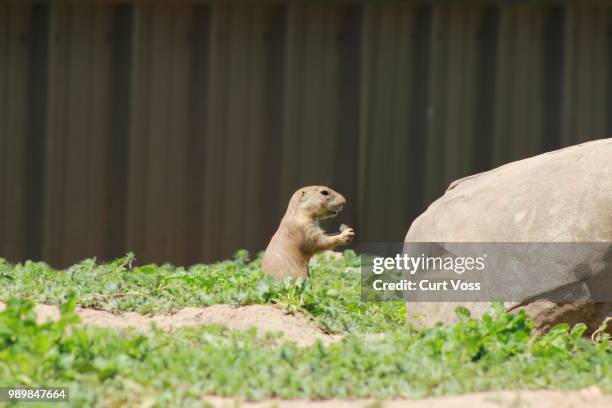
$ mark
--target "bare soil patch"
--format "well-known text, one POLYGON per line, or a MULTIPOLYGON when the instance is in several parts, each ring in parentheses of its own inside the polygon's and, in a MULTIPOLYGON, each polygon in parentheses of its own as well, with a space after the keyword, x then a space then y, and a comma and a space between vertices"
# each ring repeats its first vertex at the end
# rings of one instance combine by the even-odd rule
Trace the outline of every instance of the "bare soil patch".
POLYGON ((549 391, 545 390, 527 391, 495 391, 454 396, 417 399, 393 399, 381 401, 370 399, 364 399, 342 400, 338 399, 313 401, 309 400, 291 400, 271 399, 255 402, 247 402, 229 398, 209 397, 203 399, 214 407, 232 407, 239 406, 245 408, 266 408, 270 407, 287 408, 397 408, 462 408, 466 407, 475 408, 573 408, 578 407, 601 408, 608 408, 612 406, 612 396, 604 394, 596 387, 592 387, 576 391, 549 391))
MULTIPOLYGON (((301 346, 313 345, 318 340, 327 344, 337 340, 342 336, 336 336, 325 333, 313 322, 301 314, 287 314, 282 308, 271 305, 253 305, 238 307, 230 305, 214 305, 202 308, 189 307, 178 310, 176 313, 147 316, 133 312, 115 314, 105 311, 87 308, 77 308, 76 313, 80 316, 81 324, 120 330, 131 328, 140 331, 150 330, 152 323, 161 329, 170 331, 177 328, 204 325, 221 325, 234 330, 246 330, 253 327, 261 333, 268 332, 281 332, 283 340, 292 341, 301 346)), ((52 305, 38 304, 35 309, 38 322, 60 319, 59 307, 52 305)), ((4 310, 5 304, 0 301, 0 311, 4 310)))

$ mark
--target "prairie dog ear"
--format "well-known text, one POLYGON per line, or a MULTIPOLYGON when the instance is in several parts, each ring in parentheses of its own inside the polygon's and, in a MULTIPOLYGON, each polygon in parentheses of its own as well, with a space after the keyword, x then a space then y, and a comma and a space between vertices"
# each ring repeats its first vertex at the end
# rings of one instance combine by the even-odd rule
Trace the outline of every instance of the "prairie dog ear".
POLYGON ((302 202, 305 200, 306 192, 305 190, 300 190, 299 201, 302 202))

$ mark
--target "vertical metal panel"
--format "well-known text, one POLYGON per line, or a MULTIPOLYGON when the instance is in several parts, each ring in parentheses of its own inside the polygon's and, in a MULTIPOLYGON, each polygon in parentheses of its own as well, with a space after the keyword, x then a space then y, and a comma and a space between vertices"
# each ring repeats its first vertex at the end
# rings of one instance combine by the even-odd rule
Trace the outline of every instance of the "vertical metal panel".
POLYGON ((482 139, 482 132, 490 131, 490 125, 486 120, 482 120, 483 113, 479 109, 492 102, 490 93, 486 91, 491 87, 490 77, 495 66, 490 60, 496 58, 482 41, 480 32, 485 29, 489 34, 491 29, 485 25, 493 16, 484 8, 436 7, 434 12, 431 53, 432 74, 430 81, 429 127, 427 137, 427 151, 426 200, 430 201, 441 194, 449 182, 472 172, 477 168, 479 159, 475 154, 483 152, 479 145, 482 139))
POLYGON ((288 197, 301 186, 315 184, 322 185, 331 183, 334 154, 334 116, 337 106, 332 82, 338 73, 338 58, 336 38, 339 22, 339 7, 321 7, 298 4, 289 6, 288 24, 286 94, 283 161, 282 171, 285 177, 282 193, 288 197))
POLYGON ((428 126, 426 136, 426 188, 425 193, 426 201, 430 201, 439 194, 440 187, 445 184, 444 175, 444 161, 439 157, 444 148, 444 124, 446 113, 446 106, 444 97, 445 85, 437 82, 446 77, 447 57, 448 53, 444 48, 447 44, 443 36, 444 24, 444 10, 440 8, 432 8, 432 32, 431 36, 430 69, 431 73, 428 79, 428 126))
POLYGON ((127 245, 144 259, 177 261, 186 259, 187 252, 186 242, 189 219, 185 209, 188 196, 188 184, 190 180, 185 163, 189 150, 191 112, 190 107, 193 52, 192 39, 194 16, 192 6, 168 7, 164 5, 140 5, 135 10, 135 21, 133 40, 134 57, 132 63, 132 119, 130 133, 128 232, 127 245))
POLYGON ((16 2, 0 5, 0 255, 16 260, 35 256, 61 266, 92 255, 106 260, 132 249, 141 261, 194 262, 228 257, 238 248, 261 251, 277 225, 293 190, 307 184, 328 184, 347 196, 349 203, 339 220, 355 226, 360 240, 401 240, 411 221, 454 179, 548 150, 607 135, 611 127, 612 84, 610 67, 612 7, 587 5, 453 6, 388 2, 339 4, 257 3, 108 4, 44 3, 27 6, 16 2))
POLYGON ((106 194, 102 198, 106 204, 100 208, 102 220, 105 224, 105 251, 100 255, 107 259, 126 252, 127 207, 128 197, 127 187, 129 174, 128 161, 131 88, 130 89, 132 42, 132 8, 128 5, 118 5, 112 9, 112 31, 106 34, 107 38, 112 44, 112 53, 110 60, 109 72, 111 77, 107 84, 110 98, 110 119, 105 126, 107 141, 104 185, 106 194))
MULTIPOLYGON (((76 153, 87 160, 81 167, 89 166, 89 174, 86 187, 86 194, 88 198, 88 218, 94 218, 86 224, 89 237, 88 249, 82 253, 90 252, 103 257, 107 252, 107 246, 108 230, 113 221, 108 216, 108 203, 105 198, 108 193, 106 183, 107 173, 106 169, 113 152, 109 151, 112 129, 112 105, 111 101, 114 84, 111 84, 112 76, 113 44, 112 40, 113 30, 113 9, 108 7, 97 7, 92 10, 91 19, 90 50, 89 61, 90 105, 88 129, 80 135, 81 139, 89 133, 90 140, 86 150, 96 153, 92 155, 86 155, 81 152, 76 153)), ((119 161, 113 164, 120 166, 119 161)))
MULTIPOLYGON (((57 70, 65 79, 65 89, 60 97, 64 98, 66 108, 61 124, 55 130, 64 134, 65 144, 60 154, 53 158, 64 162, 63 174, 51 174, 50 177, 64 177, 64 194, 61 198, 63 233, 60 239, 62 259, 67 259, 70 255, 67 251, 68 247, 78 254, 90 252, 91 238, 97 231, 91 217, 95 216, 90 211, 90 192, 91 174, 93 170, 93 136, 91 132, 90 122, 93 111, 93 80, 92 76, 93 30, 94 10, 90 7, 74 6, 64 11, 67 17, 65 37, 62 42, 66 59, 58 61, 57 70)), ((49 201, 54 201, 53 192, 49 192, 49 201)), ((52 93, 49 98, 55 98, 52 93)))
MULTIPOLYGON (((185 212, 185 203, 189 198, 191 189, 195 190, 199 187, 191 184, 190 175, 185 173, 185 166, 179 165, 188 159, 189 144, 190 140, 189 127, 191 119, 189 107, 191 100, 191 84, 193 61, 193 50, 190 36, 193 29, 193 7, 177 7, 174 16, 174 26, 173 35, 169 37, 173 41, 172 70, 170 77, 171 96, 167 99, 171 101, 170 112, 173 123, 169 133, 175 135, 174 140, 168 147, 169 156, 166 182, 171 189, 166 196, 173 197, 170 201, 166 201, 169 221, 167 225, 168 243, 166 258, 173 262, 183 262, 187 256, 185 241, 187 240, 187 225, 191 222, 185 212)), ((163 135, 167 141, 167 135, 163 135)))
POLYGON ((27 188, 28 184, 27 163, 27 146, 30 129, 28 118, 29 86, 28 75, 30 63, 29 51, 31 38, 31 8, 25 5, 0 6, 0 52, 2 63, 0 69, 0 147, 0 206, 0 247, 1 255, 12 259, 24 257, 27 252, 27 188))
MULTIPOLYGON (((283 176, 281 194, 285 206, 294 190, 306 185, 328 185, 338 188, 343 187, 346 195, 356 197, 355 185, 357 153, 356 139, 359 110, 359 66, 354 62, 359 61, 360 27, 360 13, 351 6, 333 6, 325 7, 297 4, 289 6, 287 21, 286 64, 283 148, 281 157, 282 163, 281 171, 283 176)), ((352 199, 343 221, 353 223, 356 205, 352 199)))
POLYGON ((495 7, 485 7, 482 11, 479 25, 475 34, 477 39, 477 56, 475 70, 475 75, 477 86, 475 94, 475 106, 473 112, 473 133, 472 160, 469 173, 478 173, 490 169, 492 165, 493 135, 494 131, 496 87, 498 64, 499 8, 495 7))
POLYGON ((566 44, 565 34, 566 30, 566 14, 563 7, 552 7, 545 10, 545 15, 543 41, 543 61, 545 73, 542 80, 543 92, 543 128, 540 136, 541 142, 539 146, 539 151, 549 151, 557 149, 561 146, 562 131, 564 127, 562 117, 563 101, 572 96, 564 94, 564 70, 566 66, 564 59, 566 44))
MULTIPOLYGON (((228 85, 228 76, 227 67, 229 55, 228 35, 228 27, 231 10, 227 5, 215 5, 211 7, 210 36, 210 42, 209 87, 208 86, 210 108, 208 112, 208 120, 205 161, 206 169, 205 193, 204 242, 206 246, 204 252, 209 257, 213 257, 222 252, 225 238, 223 231, 225 213, 228 209, 224 202, 224 189, 225 179, 223 170, 226 156, 225 135, 229 119, 227 115, 228 107, 227 95, 225 91, 228 85)), ((238 166, 240 162, 233 162, 238 166)))
POLYGON ((222 226, 217 233, 221 239, 236 242, 242 242, 246 224, 250 221, 243 210, 247 205, 245 188, 247 181, 246 176, 249 152, 246 147, 253 136, 250 131, 249 126, 250 107, 248 103, 248 93, 249 75, 253 73, 251 40, 253 35, 252 16, 252 9, 248 7, 231 7, 228 11, 226 31, 228 51, 226 65, 217 67, 226 71, 226 86, 219 90, 225 100, 225 116, 221 119, 226 121, 224 137, 225 148, 223 165, 217 171, 224 179, 223 195, 219 197, 225 208, 222 220, 222 226))
POLYGON ((54 263, 74 262, 82 257, 95 255, 106 257, 112 239, 108 233, 110 226, 122 220, 114 218, 109 210, 109 198, 120 199, 108 181, 110 167, 123 167, 116 151, 111 151, 109 147, 122 148, 112 143, 115 133, 122 133, 114 126, 113 107, 116 93, 109 91, 119 84, 113 74, 114 47, 118 44, 114 35, 116 14, 113 8, 101 6, 78 6, 53 4, 51 11, 49 62, 49 75, 45 205, 45 221, 43 251, 43 258, 54 263))
POLYGON ((366 6, 364 17, 364 69, 363 88, 364 122, 362 130, 364 139, 360 164, 367 169, 359 183, 359 188, 363 191, 359 219, 360 232, 374 239, 384 239, 387 234, 398 236, 405 233, 406 225, 396 220, 402 219, 407 211, 414 213, 420 202, 422 187, 421 179, 424 175, 422 157, 424 153, 425 120, 427 113, 427 90, 418 84, 426 79, 419 76, 427 74, 428 54, 419 44, 428 43, 430 32, 430 14, 427 10, 407 8, 396 5, 366 6), (386 205, 383 211, 379 205, 381 197, 385 197, 386 205))
POLYGON ((205 240, 205 228, 204 219, 208 201, 206 197, 206 172, 207 166, 205 145, 208 139, 207 128, 208 130, 209 92, 210 45, 210 8, 206 6, 196 6, 193 10, 193 24, 190 33, 192 60, 192 75, 190 83, 190 102, 188 110, 191 118, 188 129, 189 134, 188 149, 185 163, 182 166, 190 180, 189 199, 185 200, 184 211, 188 221, 184 237, 187 263, 195 263, 204 256, 213 257, 207 250, 208 246, 205 240))
POLYGON ((65 188, 65 162, 62 158, 63 150, 67 148, 67 143, 65 130, 67 118, 66 107, 67 70, 62 69, 63 61, 67 60, 67 33, 69 25, 68 7, 52 6, 50 11, 49 38, 49 61, 48 68, 49 82, 47 113, 45 187, 43 245, 42 258, 53 264, 63 263, 63 250, 66 249, 63 242, 64 232, 64 209, 63 204, 66 193, 65 188))
POLYGON ((146 185, 143 181, 147 173, 148 165, 148 146, 146 142, 149 130, 148 114, 147 105, 143 102, 150 98, 149 78, 151 74, 147 68, 150 60, 150 39, 149 34, 151 23, 151 13, 150 8, 142 5, 133 8, 132 53, 130 79, 130 104, 128 173, 127 192, 126 243, 126 247, 139 253, 144 250, 146 241, 145 224, 146 185))
POLYGON ((531 156, 540 152, 543 125, 544 99, 542 81, 545 74, 543 60, 543 30, 545 14, 543 8, 521 7, 507 7, 502 10, 500 23, 497 100, 496 123, 494 139, 494 164, 496 165, 520 158, 531 156))
MULTIPOLYGON (((243 221, 240 240, 245 247, 256 251, 261 249, 261 242, 273 234, 275 226, 274 221, 283 207, 279 198, 280 182, 280 165, 283 99, 282 79, 284 75, 285 28, 285 9, 281 7, 266 7, 256 6, 251 9, 247 46, 249 50, 246 78, 246 114, 244 118, 246 127, 243 139, 246 152, 241 185, 244 190, 244 198, 241 214, 243 221)), ((240 112, 235 112, 232 116, 239 116, 240 112)))
POLYGON ((477 125, 475 112, 476 104, 476 90, 479 84, 479 78, 476 78, 477 49, 477 32, 482 14, 482 9, 470 9, 466 10, 451 8, 444 13, 446 29, 441 34, 448 45, 445 49, 448 53, 446 83, 443 79, 438 86, 442 85, 446 90, 445 101, 446 121, 444 133, 445 150, 441 160, 444 164, 444 182, 447 183, 471 171, 471 164, 473 157, 475 128, 477 125))
POLYGON ((611 11, 609 7, 595 7, 573 6, 568 8, 568 25, 566 33, 567 51, 565 61, 565 86, 566 96, 563 115, 563 127, 562 138, 565 145, 578 143, 594 137, 607 137, 609 130, 610 102, 609 96, 610 76, 610 35, 612 27, 611 11))
POLYGON ((144 225, 145 246, 142 251, 142 256, 148 259, 158 256, 164 258, 168 256, 168 246, 172 244, 168 238, 172 222, 180 223, 181 219, 173 220, 175 201, 182 199, 172 192, 176 189, 172 185, 176 168, 171 161, 170 156, 175 144, 182 145, 184 134, 173 134, 173 104, 182 102, 172 98, 173 64, 176 57, 174 38, 173 33, 175 29, 175 8, 166 9, 161 5, 150 6, 150 30, 147 35, 150 39, 150 57, 143 69, 149 69, 149 81, 146 85, 150 90, 147 100, 139 101, 146 106, 148 117, 146 140, 148 164, 146 178, 140 181, 146 185, 144 213, 145 220, 144 225))
POLYGON ((24 207, 25 219, 25 232, 27 236, 27 247, 17 259, 29 258, 37 260, 42 259, 44 216, 44 200, 46 157, 47 109, 49 50, 49 6, 44 4, 32 5, 29 43, 30 47, 30 65, 28 71, 28 80, 29 84, 27 117, 29 122, 29 133, 27 137, 27 151, 24 159, 27 176, 26 197, 24 207))
MULTIPOLYGON (((334 117, 329 137, 334 140, 331 176, 328 184, 344 194, 348 199, 342 213, 342 222, 352 225, 356 223, 358 188, 357 175, 359 151, 357 140, 359 133, 359 121, 361 85, 361 68, 360 64, 363 37, 362 32, 362 13, 360 7, 354 6, 340 7, 335 35, 334 44, 337 54, 337 70, 329 85, 334 92, 330 99, 335 106, 334 117)), ((339 221, 335 220, 333 224, 337 225, 339 221)))
POLYGON ((3 197, 0 201, 0 230, 2 244, 0 248, 3 252, 9 253, 8 247, 6 248, 9 244, 5 237, 5 229, 7 208, 7 193, 5 183, 6 177, 6 166, 7 157, 8 131, 7 127, 8 119, 8 97, 9 99, 8 86, 9 85, 8 76, 9 48, 9 29, 10 7, 6 5, 0 5, 0 61, 7 62, 0 64, 0 123, 2 127, 0 135, 0 171, 0 193, 3 197))

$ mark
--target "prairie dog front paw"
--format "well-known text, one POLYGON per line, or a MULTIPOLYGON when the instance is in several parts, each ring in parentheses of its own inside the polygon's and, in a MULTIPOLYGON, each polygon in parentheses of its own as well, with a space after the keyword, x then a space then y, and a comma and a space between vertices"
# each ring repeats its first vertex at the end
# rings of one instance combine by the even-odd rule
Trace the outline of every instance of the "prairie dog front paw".
POLYGON ((352 242, 355 236, 355 233, 353 229, 353 228, 345 228, 338 236, 338 240, 340 245, 346 244, 352 242))

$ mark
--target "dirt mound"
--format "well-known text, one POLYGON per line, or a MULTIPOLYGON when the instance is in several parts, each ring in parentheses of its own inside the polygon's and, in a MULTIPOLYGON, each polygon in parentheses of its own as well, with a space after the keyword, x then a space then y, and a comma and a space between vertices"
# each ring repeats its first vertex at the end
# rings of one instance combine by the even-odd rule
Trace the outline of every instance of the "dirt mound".
MULTIPOLYGON (((283 340, 292 341, 301 346, 313 345, 318 339, 325 343, 331 343, 340 337, 331 335, 325 333, 310 320, 299 314, 287 314, 282 308, 269 305, 253 305, 238 307, 227 305, 214 305, 209 307, 199 308, 189 307, 181 309, 173 314, 166 314, 151 316, 146 316, 133 312, 117 314, 99 310, 86 308, 77 308, 76 312, 81 317, 81 324, 115 329, 119 330, 131 328, 141 331, 149 330, 152 324, 165 330, 171 330, 182 327, 205 325, 221 325, 233 330, 245 330, 254 327, 261 333, 268 332, 281 332, 283 340)), ((38 304, 35 309, 38 322, 44 322, 50 319, 57 320, 60 316, 58 306, 38 304)), ((5 304, 0 301, 0 311, 5 309, 5 304)))
POLYGON ((395 408, 461 408, 465 407, 478 408, 571 408, 578 407, 601 408, 608 408, 612 406, 612 396, 603 394, 598 388, 593 387, 577 391, 496 391, 445 397, 426 398, 417 400, 403 399, 392 399, 378 402, 375 400, 367 399, 342 400, 338 399, 314 401, 306 400, 289 400, 271 399, 255 402, 246 402, 228 398, 207 397, 203 399, 215 407, 234 407, 239 405, 246 408, 266 408, 272 406, 282 408, 370 408, 374 407, 395 408))

